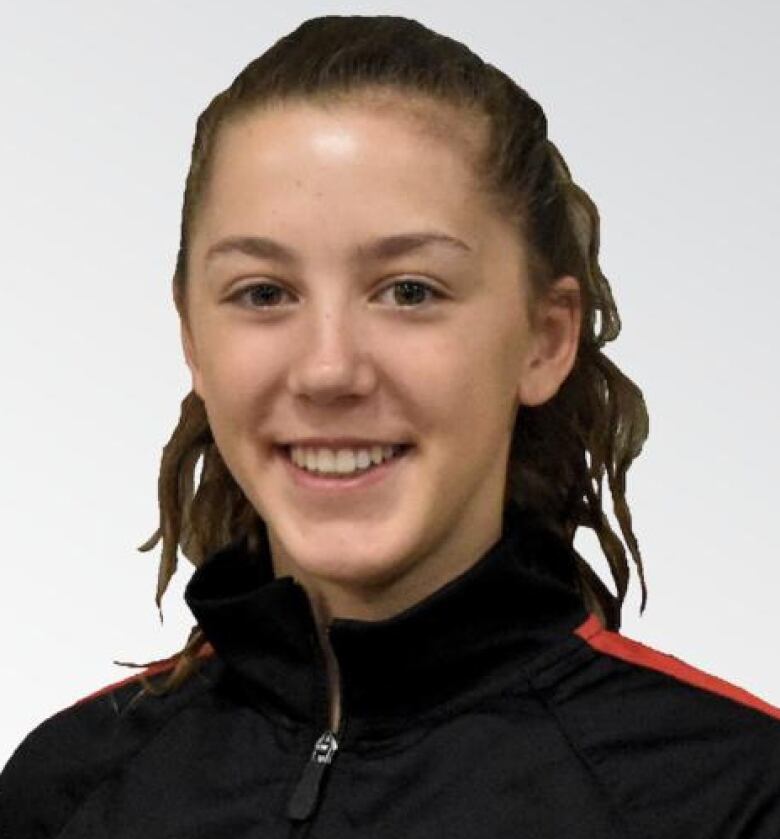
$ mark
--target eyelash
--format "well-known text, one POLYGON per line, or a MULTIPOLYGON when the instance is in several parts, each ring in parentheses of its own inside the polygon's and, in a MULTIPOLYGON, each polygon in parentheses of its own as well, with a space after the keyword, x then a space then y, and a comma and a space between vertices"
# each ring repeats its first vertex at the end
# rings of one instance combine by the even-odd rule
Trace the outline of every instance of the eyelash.
MULTIPOLYGON (((241 300, 249 295, 250 292, 263 288, 268 288, 284 292, 283 287, 274 282, 264 282, 245 286, 237 290, 227 299, 232 302, 242 305, 241 300)), ((435 299, 441 299, 444 295, 432 286, 422 281, 411 279, 402 279, 392 283, 383 290, 383 292, 398 286, 411 286, 423 289, 431 294, 428 303, 435 299)), ((248 308, 259 310, 277 308, 277 305, 264 305, 259 306, 251 306, 248 308)), ((401 305, 397 308, 405 308, 414 309, 421 308, 422 304, 412 304, 410 305, 401 305)))

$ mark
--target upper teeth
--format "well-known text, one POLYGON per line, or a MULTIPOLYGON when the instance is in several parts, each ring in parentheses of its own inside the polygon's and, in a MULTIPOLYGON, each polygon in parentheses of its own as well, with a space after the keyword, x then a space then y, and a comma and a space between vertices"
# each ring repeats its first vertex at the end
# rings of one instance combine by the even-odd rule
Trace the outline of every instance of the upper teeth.
POLYGON ((374 464, 378 464, 393 457, 401 447, 376 445, 369 448, 360 448, 356 449, 344 448, 337 450, 319 447, 315 448, 299 446, 291 446, 290 452, 291 458, 296 465, 307 470, 323 473, 347 474, 360 469, 365 469, 374 464))

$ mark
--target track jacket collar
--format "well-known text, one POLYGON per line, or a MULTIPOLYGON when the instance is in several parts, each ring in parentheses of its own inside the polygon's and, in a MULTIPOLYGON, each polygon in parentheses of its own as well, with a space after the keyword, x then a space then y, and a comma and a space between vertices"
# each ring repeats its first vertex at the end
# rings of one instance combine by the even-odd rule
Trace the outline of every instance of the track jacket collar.
MULTIPOLYGON (((438 707, 451 707, 468 694, 517 674, 521 666, 567 636, 589 616, 577 587, 576 552, 529 513, 521 511, 511 500, 504 511, 502 537, 470 568, 416 604, 388 619, 373 621, 337 618, 330 622, 329 637, 340 667, 342 714, 354 722, 385 727, 438 707)), ((308 597, 303 587, 290 576, 274 578, 266 530, 259 551, 252 553, 243 538, 210 555, 194 573, 185 589, 185 600, 207 638, 249 699, 277 716, 314 725, 327 719, 328 693, 325 666, 308 597)))

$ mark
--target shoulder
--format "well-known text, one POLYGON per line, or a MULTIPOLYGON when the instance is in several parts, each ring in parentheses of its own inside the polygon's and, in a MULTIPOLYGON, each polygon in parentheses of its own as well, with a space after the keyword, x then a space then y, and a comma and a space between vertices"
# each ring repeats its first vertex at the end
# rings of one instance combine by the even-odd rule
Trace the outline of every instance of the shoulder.
POLYGON ((660 676, 663 683, 669 685, 683 685, 690 689, 684 692, 691 698, 696 697, 703 701, 716 696, 724 700, 717 703, 724 711, 730 710, 736 714, 743 714, 741 709, 748 708, 759 712, 759 717, 748 714, 742 717, 757 723, 762 718, 771 728, 780 731, 780 708, 738 686, 716 675, 709 673, 674 655, 654 648, 620 633, 605 629, 598 618, 593 615, 577 629, 576 633, 592 650, 625 663, 633 669, 660 676))
POLYGON ((204 662, 200 670, 176 689, 160 696, 144 692, 140 677, 145 675, 154 687, 162 685, 175 664, 175 658, 153 663, 142 672, 100 688, 44 720, 28 734, 16 748, 0 774, 0 836, 25 836, 56 837, 80 805, 103 780, 127 762, 159 733, 167 722, 198 699, 211 685, 207 672, 213 658, 211 649, 204 652, 204 662))
POLYGON ((729 836, 761 839, 780 836, 780 709, 743 688, 672 655, 605 628, 594 614, 574 631, 582 642, 556 680, 550 680, 550 703, 560 723, 595 774, 622 804, 629 803, 650 834, 668 836, 729 836))

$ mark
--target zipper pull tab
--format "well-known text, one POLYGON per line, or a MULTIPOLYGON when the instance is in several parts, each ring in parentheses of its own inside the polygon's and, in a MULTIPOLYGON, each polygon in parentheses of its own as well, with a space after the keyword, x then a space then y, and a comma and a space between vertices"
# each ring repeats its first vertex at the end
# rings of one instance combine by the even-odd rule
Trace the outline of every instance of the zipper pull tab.
POLYGON ((327 730, 316 741, 311 757, 305 766, 288 806, 288 817, 293 820, 303 820, 308 818, 313 812, 318 800, 322 779, 328 766, 332 761, 335 753, 338 748, 338 743, 333 731, 327 730))

